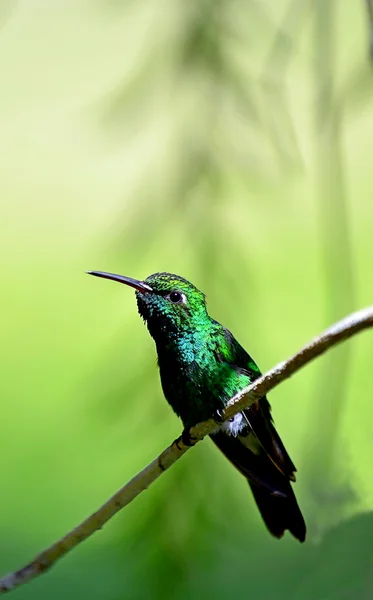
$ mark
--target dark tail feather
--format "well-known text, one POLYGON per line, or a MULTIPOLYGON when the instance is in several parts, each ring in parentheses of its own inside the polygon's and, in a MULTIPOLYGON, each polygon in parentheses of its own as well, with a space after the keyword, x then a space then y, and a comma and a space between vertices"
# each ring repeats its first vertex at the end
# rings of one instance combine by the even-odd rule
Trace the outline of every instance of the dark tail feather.
POLYGON ((282 537, 287 528, 294 537, 303 543, 306 535, 306 526, 288 477, 279 470, 258 443, 252 433, 242 436, 235 437, 221 431, 212 435, 211 438, 224 454, 247 479, 263 519, 269 531, 278 538, 282 537), (256 449, 254 453, 251 448, 256 449))
POLYGON ((301 542, 305 542, 306 532, 306 526, 292 489, 290 483, 287 485, 286 496, 276 492, 271 493, 265 488, 255 485, 248 480, 257 505, 264 521, 271 534, 278 538, 282 537, 286 529, 290 531, 292 535, 301 542))

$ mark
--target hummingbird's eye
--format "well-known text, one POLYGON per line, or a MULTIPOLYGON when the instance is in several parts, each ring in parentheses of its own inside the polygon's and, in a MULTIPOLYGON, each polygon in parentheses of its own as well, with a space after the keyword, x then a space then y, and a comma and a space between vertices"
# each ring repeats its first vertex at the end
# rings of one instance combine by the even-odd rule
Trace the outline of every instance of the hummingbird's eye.
POLYGON ((176 291, 174 291, 170 293, 168 297, 169 299, 172 303, 176 303, 185 302, 185 297, 183 293, 176 291))

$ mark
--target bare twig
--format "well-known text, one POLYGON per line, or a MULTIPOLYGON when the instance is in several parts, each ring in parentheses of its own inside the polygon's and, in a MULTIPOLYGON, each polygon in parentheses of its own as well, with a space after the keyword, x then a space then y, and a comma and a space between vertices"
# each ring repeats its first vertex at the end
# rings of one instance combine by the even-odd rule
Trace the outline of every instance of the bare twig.
MULTIPOLYGON (((99 529, 120 510, 127 505, 182 456, 193 445, 215 430, 217 426, 216 422, 211 419, 193 427, 188 431, 184 431, 182 436, 175 441, 151 463, 113 496, 96 512, 54 544, 40 554, 31 562, 19 570, 6 576, 0 580, 0 593, 5 593, 36 577, 53 566, 55 562, 99 529)), ((315 338, 289 359, 279 364, 242 391, 232 398, 222 417, 225 421, 267 393, 312 360, 340 342, 349 338, 361 331, 373 326, 373 306, 354 313, 338 322, 319 336, 315 338)))

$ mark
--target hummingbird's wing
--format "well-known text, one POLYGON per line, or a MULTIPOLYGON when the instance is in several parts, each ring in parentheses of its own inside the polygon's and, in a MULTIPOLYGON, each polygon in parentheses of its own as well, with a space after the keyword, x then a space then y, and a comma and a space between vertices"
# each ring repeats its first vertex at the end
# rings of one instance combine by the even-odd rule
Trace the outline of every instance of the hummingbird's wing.
MULTIPOLYGON (((304 541, 306 533, 306 526, 293 491, 290 481, 295 479, 294 473, 296 469, 287 452, 274 426, 269 401, 264 397, 239 414, 241 420, 236 416, 238 428, 234 429, 235 423, 227 423, 222 426, 220 431, 210 436, 223 453, 248 480, 254 497, 264 521, 272 534, 277 537, 281 537, 287 528, 299 541, 304 541)), ((225 329, 225 339, 217 354, 217 359, 244 375, 253 381, 262 374, 256 364, 229 331, 225 329)))
POLYGON ((265 396, 262 399, 254 403, 242 412, 248 424, 258 439, 267 455, 279 470, 292 481, 296 480, 295 476, 296 468, 291 459, 281 439, 274 426, 271 411, 270 404, 265 396))
MULTIPOLYGON (((242 412, 243 416, 269 458, 282 473, 291 480, 295 482, 295 474, 296 468, 286 450, 283 443, 274 426, 270 404, 265 396, 242 412)), ((223 350, 223 354, 219 354, 219 360, 223 361, 244 375, 248 376, 252 382, 261 375, 260 370, 250 356, 232 335, 230 331, 225 328, 225 339, 226 343, 223 350)))

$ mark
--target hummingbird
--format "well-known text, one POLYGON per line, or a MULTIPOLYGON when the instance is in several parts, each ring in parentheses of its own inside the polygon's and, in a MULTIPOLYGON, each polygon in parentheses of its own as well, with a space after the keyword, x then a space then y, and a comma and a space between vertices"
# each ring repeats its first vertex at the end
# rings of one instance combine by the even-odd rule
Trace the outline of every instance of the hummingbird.
POLYGON ((98 271, 88 271, 91 275, 119 282, 135 289, 138 311, 145 322, 156 346, 161 383, 165 398, 186 428, 213 417, 217 424, 217 429, 210 436, 212 440, 228 459, 248 481, 255 501, 267 528, 274 537, 281 538, 286 529, 301 542, 305 540, 306 526, 291 485, 295 480, 296 469, 285 448, 275 428, 268 399, 263 397, 227 421, 222 422, 221 412, 232 397, 259 377, 261 373, 257 365, 228 329, 209 316, 207 311, 205 295, 190 282, 182 277, 166 272, 154 273, 142 281, 116 274, 98 271))

